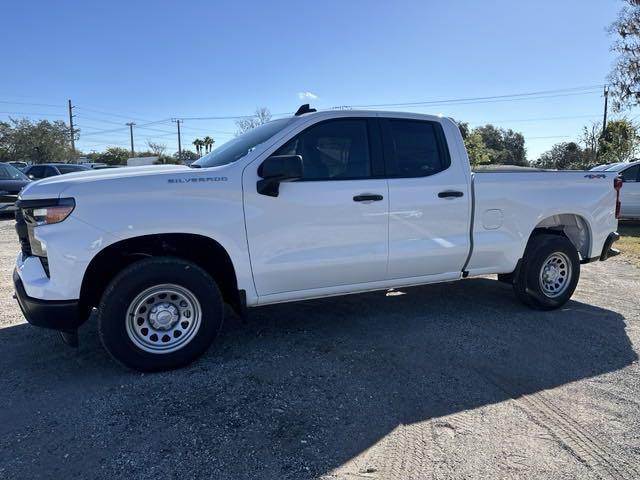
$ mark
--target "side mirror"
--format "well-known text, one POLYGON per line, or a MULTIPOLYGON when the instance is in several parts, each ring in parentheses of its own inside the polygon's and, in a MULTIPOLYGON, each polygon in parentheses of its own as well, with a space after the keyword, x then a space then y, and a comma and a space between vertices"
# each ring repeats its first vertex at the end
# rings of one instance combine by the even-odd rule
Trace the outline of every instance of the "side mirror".
POLYGON ((260 166, 258 170, 258 175, 262 178, 257 183, 257 192, 263 195, 275 197, 279 196, 279 184, 282 182, 295 180, 303 178, 303 164, 301 155, 282 155, 268 157, 260 166))
POLYGON ((35 179, 35 176, 33 174, 29 174, 28 176, 27 174, 28 178, 30 178, 31 180, 35 179))

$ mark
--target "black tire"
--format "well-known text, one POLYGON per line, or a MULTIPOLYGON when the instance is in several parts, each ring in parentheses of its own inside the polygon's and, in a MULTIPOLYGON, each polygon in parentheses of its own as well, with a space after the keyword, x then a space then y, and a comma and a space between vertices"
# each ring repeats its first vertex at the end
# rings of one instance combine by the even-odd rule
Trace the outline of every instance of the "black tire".
POLYGON ((513 283, 514 291, 518 299, 531 308, 541 310, 550 310, 560 308, 572 297, 578 282, 580 273, 580 263, 578 253, 574 245, 565 236, 550 234, 537 234, 532 237, 527 246, 519 269, 513 283), (543 269, 552 256, 557 264, 559 275, 557 281, 543 281, 541 277, 543 269), (557 292, 549 292, 552 288, 556 288, 557 292), (546 289, 543 284, 547 285, 546 289))
MULTIPOLYGON (((114 278, 107 287, 102 297, 98 311, 98 328, 102 343, 113 358, 127 367, 145 372, 170 370, 187 365, 202 355, 209 347, 219 332, 224 318, 224 306, 221 294, 215 282, 203 269, 192 263, 178 258, 168 257, 160 257, 141 260, 127 267, 114 278), (199 328, 193 327, 185 344, 170 352, 147 352, 132 340, 133 323, 128 325, 130 308, 142 292, 167 284, 172 284, 191 294, 199 308, 199 328)), ((191 314, 188 312, 175 315, 183 320, 182 315, 191 314)), ((161 335, 166 331, 155 330, 161 335)), ((150 328, 151 334, 155 331, 150 328)))

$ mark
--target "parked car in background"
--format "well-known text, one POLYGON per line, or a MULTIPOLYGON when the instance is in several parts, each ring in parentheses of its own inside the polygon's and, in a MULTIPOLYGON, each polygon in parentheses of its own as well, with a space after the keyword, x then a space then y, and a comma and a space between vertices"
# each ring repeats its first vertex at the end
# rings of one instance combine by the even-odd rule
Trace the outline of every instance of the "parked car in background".
POLYGON ((51 163, 49 164, 40 164, 27 167, 24 172, 30 179, 35 180, 64 174, 90 170, 90 168, 82 165, 59 163, 51 163))
POLYGON ((9 161, 11 162, 6 162, 9 164, 20 170, 22 170, 27 167, 28 167, 28 164, 26 162, 20 161, 9 161))
POLYGON ((111 169, 120 168, 123 166, 121 165, 98 165, 91 168, 94 170, 111 169))
POLYGON ((104 163, 84 162, 79 165, 81 165, 87 167, 91 169, 95 169, 104 168, 108 166, 108 165, 104 163))
POLYGON ((620 192, 620 200, 621 204, 620 213, 620 218, 625 219, 640 219, 640 160, 629 162, 621 162, 602 166, 594 167, 591 171, 617 172, 620 176, 622 180, 623 186, 620 192))
POLYGON ((30 179, 22 172, 9 163, 0 163, 0 212, 15 211, 15 202, 19 193, 25 185, 29 183, 30 179))

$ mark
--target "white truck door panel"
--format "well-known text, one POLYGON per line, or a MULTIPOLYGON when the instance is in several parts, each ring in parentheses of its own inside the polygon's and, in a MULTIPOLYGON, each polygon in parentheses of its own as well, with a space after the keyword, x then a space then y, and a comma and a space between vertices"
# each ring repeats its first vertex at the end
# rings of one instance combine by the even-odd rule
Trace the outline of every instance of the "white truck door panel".
POLYGON ((246 169, 243 178, 246 226, 254 282, 259 296, 342 285, 379 281, 386 279, 388 252, 388 186, 385 178, 373 178, 372 161, 372 145, 367 138, 367 122, 362 119, 342 119, 313 125, 278 149, 276 155, 302 155, 305 175, 301 181, 281 182, 277 198, 261 195, 256 191, 257 165, 246 169))
POLYGON ((451 278, 459 277, 470 248, 469 238, 471 194, 467 177, 461 166, 462 161, 448 150, 444 133, 439 123, 396 119, 381 119, 384 133, 385 156, 388 170, 394 178, 389 178, 389 278, 403 278, 451 273, 451 278))

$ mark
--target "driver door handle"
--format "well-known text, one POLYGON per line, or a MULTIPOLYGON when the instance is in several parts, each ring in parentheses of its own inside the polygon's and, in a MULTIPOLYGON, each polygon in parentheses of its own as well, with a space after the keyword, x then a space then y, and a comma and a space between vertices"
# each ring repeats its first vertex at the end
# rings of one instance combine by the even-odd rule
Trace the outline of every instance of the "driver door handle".
POLYGON ((378 194, 371 194, 365 193, 367 194, 363 194, 357 195, 353 197, 353 201, 358 202, 366 202, 379 201, 383 200, 383 196, 378 194))
POLYGON ((446 190, 448 191, 443 191, 438 193, 438 197, 441 198, 456 198, 461 197, 463 196, 463 192, 459 191, 446 190))

